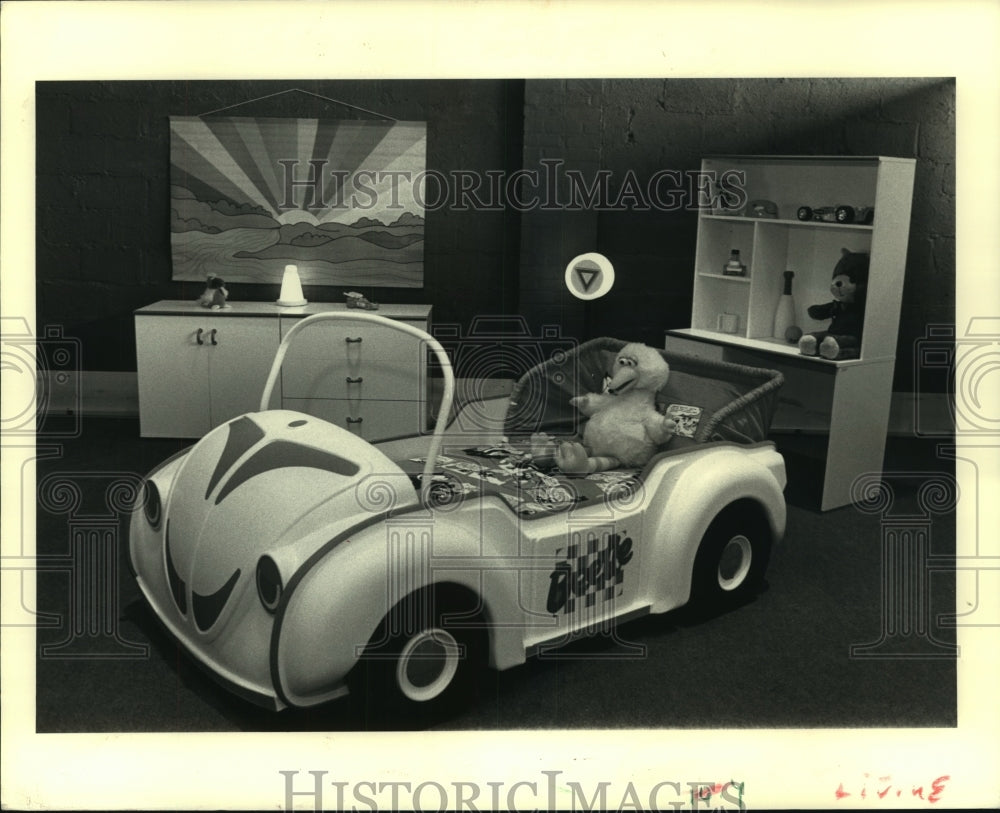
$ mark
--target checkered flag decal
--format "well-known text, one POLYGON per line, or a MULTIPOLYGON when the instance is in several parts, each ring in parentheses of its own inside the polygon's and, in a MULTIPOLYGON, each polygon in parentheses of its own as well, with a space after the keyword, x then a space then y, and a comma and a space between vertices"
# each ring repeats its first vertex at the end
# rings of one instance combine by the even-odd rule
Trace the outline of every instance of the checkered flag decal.
POLYGON ((622 594, 626 565, 631 561, 633 554, 631 538, 617 533, 605 533, 600 537, 590 534, 585 543, 575 542, 566 548, 565 557, 556 562, 553 570, 550 574, 550 586, 547 604, 548 611, 554 614, 561 612, 568 614, 578 611, 578 602, 582 601, 584 609, 594 607, 599 599, 609 601, 622 594))

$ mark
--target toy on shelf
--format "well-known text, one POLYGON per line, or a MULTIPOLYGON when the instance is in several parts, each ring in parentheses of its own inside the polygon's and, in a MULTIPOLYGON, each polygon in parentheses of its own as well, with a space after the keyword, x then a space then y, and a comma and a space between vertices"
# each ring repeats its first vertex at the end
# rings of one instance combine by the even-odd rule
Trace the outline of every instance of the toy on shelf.
POLYGON ((857 223, 868 225, 872 224, 874 219, 874 207, 864 206, 855 207, 847 205, 838 205, 814 208, 807 206, 800 206, 797 211, 797 218, 801 221, 816 221, 846 224, 857 223))
POLYGON ((723 267, 722 275, 729 276, 736 276, 745 277, 747 272, 746 265, 742 262, 739 249, 731 249, 730 255, 728 260, 723 267))
POLYGON ((830 302, 811 306, 806 310, 812 319, 822 320, 830 319, 831 323, 826 331, 807 333, 800 338, 798 344, 801 354, 812 356, 817 355, 829 360, 859 358, 869 269, 869 255, 865 253, 854 253, 842 248, 842 255, 834 269, 830 289, 834 299, 830 302))
POLYGON ((746 213, 746 217, 767 218, 775 219, 778 218, 778 208, 776 203, 772 201, 764 199, 757 199, 750 202, 747 207, 746 213))
POLYGON ((201 306, 207 308, 214 310, 222 309, 231 307, 227 304, 228 293, 223 279, 213 274, 209 274, 207 281, 206 289, 200 297, 198 301, 201 306))
POLYGON ((348 308, 368 310, 377 310, 379 305, 370 301, 363 295, 359 292, 353 291, 345 292, 346 304, 348 308))
POLYGON ((589 418, 583 432, 583 442, 565 441, 554 444, 544 433, 532 437, 532 453, 534 458, 545 459, 554 454, 554 461, 562 471, 569 474, 590 474, 625 466, 636 467, 645 465, 660 448, 672 438, 677 429, 677 422, 656 410, 655 395, 666 384, 670 373, 669 365, 656 349, 637 343, 629 343, 619 351, 614 362, 614 371, 603 392, 586 394, 571 398, 569 403, 589 418))

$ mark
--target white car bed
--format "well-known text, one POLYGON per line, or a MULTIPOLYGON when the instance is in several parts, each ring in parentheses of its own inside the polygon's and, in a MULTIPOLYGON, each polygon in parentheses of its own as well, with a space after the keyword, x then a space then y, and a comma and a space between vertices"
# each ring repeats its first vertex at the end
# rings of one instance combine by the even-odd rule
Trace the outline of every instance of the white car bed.
POLYGON ((272 709, 313 706, 354 691, 383 713, 433 712, 462 698, 480 668, 510 669, 541 650, 648 613, 662 613, 695 601, 721 608, 754 595, 785 525, 784 461, 766 437, 781 378, 777 372, 693 359, 664 351, 672 376, 657 401, 680 422, 680 433, 643 468, 572 477, 535 464, 525 439, 538 430, 556 435, 578 433, 581 419, 567 402, 573 393, 599 390, 611 359, 624 342, 600 338, 545 362, 522 376, 509 399, 467 403, 452 420, 453 376, 447 354, 431 336, 373 313, 309 316, 284 336, 262 399, 262 410, 233 419, 150 472, 130 528, 130 559, 138 584, 155 615, 192 658, 232 691, 272 709), (443 379, 443 396, 434 431, 373 445, 310 414, 267 408, 289 343, 317 322, 338 319, 408 333, 435 354, 443 379))

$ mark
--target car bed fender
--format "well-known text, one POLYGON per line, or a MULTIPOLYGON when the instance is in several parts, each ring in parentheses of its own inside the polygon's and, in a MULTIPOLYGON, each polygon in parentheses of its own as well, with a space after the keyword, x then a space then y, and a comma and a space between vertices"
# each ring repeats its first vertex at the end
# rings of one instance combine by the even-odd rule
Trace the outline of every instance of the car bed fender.
POLYGON ((277 612, 272 644, 272 673, 280 693, 290 705, 308 705, 319 701, 351 670, 391 607, 408 595, 434 584, 453 584, 479 595, 490 635, 490 663, 500 669, 524 662, 522 631, 513 620, 520 618, 517 599, 517 570, 506 551, 517 550, 516 527, 508 509, 496 500, 483 500, 480 510, 459 508, 452 516, 439 512, 416 511, 376 518, 332 541, 302 564, 290 580, 277 612))
POLYGON ((647 572, 652 612, 664 612, 686 603, 690 596, 693 567, 699 545, 710 523, 727 506, 744 499, 757 506, 770 527, 772 542, 776 543, 784 535, 786 508, 783 496, 784 477, 775 475, 773 466, 784 470, 780 458, 769 443, 750 449, 733 445, 700 451, 668 473, 660 482, 647 513, 647 538, 651 540, 651 553, 647 572))

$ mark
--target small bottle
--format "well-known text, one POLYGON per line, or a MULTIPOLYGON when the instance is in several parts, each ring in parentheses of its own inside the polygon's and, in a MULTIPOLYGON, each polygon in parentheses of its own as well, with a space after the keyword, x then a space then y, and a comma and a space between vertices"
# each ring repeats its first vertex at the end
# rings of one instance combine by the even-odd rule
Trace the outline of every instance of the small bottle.
POLYGON ((741 262, 740 251, 732 248, 729 259, 725 265, 723 270, 723 274, 729 276, 746 276, 746 266, 741 262))

